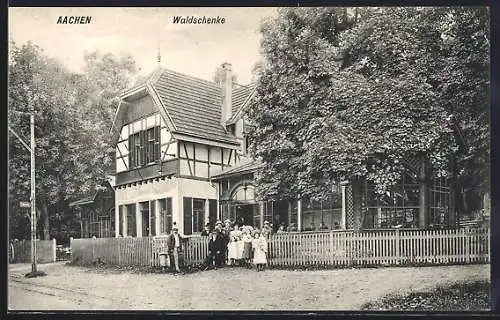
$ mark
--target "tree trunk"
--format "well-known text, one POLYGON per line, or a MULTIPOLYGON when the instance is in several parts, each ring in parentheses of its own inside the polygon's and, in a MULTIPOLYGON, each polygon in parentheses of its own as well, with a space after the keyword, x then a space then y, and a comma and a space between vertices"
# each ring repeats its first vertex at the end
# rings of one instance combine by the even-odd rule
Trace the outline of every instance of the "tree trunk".
POLYGON ((46 202, 45 199, 41 199, 40 203, 39 220, 39 225, 41 228, 38 233, 39 233, 42 240, 48 240, 50 239, 50 235, 49 231, 50 225, 48 207, 46 202))

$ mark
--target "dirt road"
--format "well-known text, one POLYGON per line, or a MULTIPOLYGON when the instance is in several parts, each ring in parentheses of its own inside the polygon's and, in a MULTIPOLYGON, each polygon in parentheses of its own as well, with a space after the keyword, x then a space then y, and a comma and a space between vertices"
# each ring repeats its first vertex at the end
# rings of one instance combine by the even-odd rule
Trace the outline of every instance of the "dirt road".
POLYGON ((227 268, 177 276, 169 274, 149 274, 119 273, 80 267, 68 266, 63 263, 40 265, 40 269, 46 272, 48 276, 28 279, 22 276, 29 271, 29 265, 16 265, 9 269, 9 282, 8 299, 9 309, 23 310, 159 310, 358 310, 365 303, 376 300, 388 294, 424 290, 439 285, 452 283, 465 280, 487 280, 490 276, 490 265, 446 266, 436 267, 360 269, 350 269, 315 271, 296 271, 270 270, 262 272, 239 268, 227 268))

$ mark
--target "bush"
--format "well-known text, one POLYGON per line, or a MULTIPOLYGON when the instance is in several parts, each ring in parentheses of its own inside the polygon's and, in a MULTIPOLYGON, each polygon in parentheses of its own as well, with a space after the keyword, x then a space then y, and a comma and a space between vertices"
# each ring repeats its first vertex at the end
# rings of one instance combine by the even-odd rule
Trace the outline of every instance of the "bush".
POLYGON ((484 281, 457 283, 452 285, 434 288, 434 290, 422 292, 413 292, 405 296, 388 296, 379 301, 369 303, 363 306, 361 310, 378 310, 401 311, 485 311, 490 309, 490 282, 484 281))

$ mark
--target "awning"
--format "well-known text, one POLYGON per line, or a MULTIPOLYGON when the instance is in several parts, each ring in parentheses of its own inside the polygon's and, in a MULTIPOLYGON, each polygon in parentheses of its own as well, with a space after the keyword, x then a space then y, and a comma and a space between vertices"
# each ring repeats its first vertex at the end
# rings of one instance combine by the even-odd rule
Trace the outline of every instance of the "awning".
POLYGON ((249 162, 243 163, 237 166, 229 168, 228 170, 222 172, 222 173, 212 176, 212 180, 219 180, 233 176, 243 175, 244 174, 253 173, 258 169, 262 167, 263 167, 263 163, 257 160, 254 160, 249 162))

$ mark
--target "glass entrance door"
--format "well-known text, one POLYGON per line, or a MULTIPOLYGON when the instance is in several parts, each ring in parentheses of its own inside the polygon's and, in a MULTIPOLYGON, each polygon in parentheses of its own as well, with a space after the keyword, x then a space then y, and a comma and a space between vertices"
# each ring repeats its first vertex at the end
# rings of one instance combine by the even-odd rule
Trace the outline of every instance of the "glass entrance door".
POLYGON ((254 216, 258 210, 258 205, 254 203, 231 203, 231 219, 236 222, 239 226, 244 225, 249 225, 254 226, 254 216))

